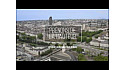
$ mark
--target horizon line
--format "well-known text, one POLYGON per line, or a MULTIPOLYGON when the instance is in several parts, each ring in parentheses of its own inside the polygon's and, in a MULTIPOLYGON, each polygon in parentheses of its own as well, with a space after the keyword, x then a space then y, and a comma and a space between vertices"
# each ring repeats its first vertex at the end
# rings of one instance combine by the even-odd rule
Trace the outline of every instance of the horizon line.
MULTIPOLYGON (((32 19, 30 20, 15 20, 18 21, 29 21, 42 20, 50 20, 48 19, 32 19)), ((51 19, 54 20, 82 20, 80 19, 51 19)), ((97 18, 100 19, 104 19, 108 20, 110 18, 97 18)), ((90 19, 92 18, 87 18, 90 19)), ((94 19, 94 18, 93 17, 93 19, 94 19)))

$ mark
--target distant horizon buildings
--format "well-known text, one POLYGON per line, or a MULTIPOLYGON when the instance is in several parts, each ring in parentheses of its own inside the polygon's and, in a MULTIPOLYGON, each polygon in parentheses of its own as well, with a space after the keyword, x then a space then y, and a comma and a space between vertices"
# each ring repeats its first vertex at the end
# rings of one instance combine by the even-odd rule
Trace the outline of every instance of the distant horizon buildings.
POLYGON ((48 17, 51 16, 55 18, 52 20, 59 19, 109 19, 109 15, 108 11, 110 11, 108 9, 104 10, 103 9, 101 10, 92 10, 94 9, 88 10, 81 10, 83 9, 79 10, 74 10, 76 9, 72 10, 48 10, 50 9, 46 10, 40 10, 42 9, 37 10, 33 10, 25 9, 27 10, 20 9, 22 10, 18 9, 15 11, 17 11, 16 15, 17 15, 16 19, 17 21, 32 20, 48 20, 48 17))
MULTIPOLYGON (((108 19, 52 19, 55 20, 110 20, 108 19)), ((43 20, 48 21, 48 19, 31 19, 29 20, 15 20, 18 21, 38 21, 42 20, 43 22, 43 20)))

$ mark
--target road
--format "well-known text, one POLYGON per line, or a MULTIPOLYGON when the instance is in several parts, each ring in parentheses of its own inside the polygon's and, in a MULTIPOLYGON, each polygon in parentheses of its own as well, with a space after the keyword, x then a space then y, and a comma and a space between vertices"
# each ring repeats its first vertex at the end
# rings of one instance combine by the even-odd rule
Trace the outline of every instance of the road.
POLYGON ((93 53, 91 54, 101 54, 99 53, 103 52, 107 55, 108 55, 108 51, 102 50, 97 49, 89 45, 87 46, 86 47, 85 43, 80 44, 76 45, 79 46, 86 50, 86 49, 90 51, 91 52, 93 53))
POLYGON ((71 61, 78 61, 78 60, 71 52, 67 51, 64 52, 69 55, 71 57, 71 61))

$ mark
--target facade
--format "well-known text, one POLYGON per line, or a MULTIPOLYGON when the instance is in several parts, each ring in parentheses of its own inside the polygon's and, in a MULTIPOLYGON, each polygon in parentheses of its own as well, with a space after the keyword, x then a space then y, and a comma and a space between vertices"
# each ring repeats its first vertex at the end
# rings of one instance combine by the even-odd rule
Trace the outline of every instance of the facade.
POLYGON ((60 21, 53 24, 55 26, 61 25, 61 22, 60 21))
POLYGON ((39 47, 25 47, 25 50, 32 54, 37 55, 39 55, 39 52, 41 54, 46 51, 50 49, 49 48, 39 47))
POLYGON ((99 41, 95 40, 94 40, 90 42, 90 45, 97 46, 101 45, 99 43, 99 41))

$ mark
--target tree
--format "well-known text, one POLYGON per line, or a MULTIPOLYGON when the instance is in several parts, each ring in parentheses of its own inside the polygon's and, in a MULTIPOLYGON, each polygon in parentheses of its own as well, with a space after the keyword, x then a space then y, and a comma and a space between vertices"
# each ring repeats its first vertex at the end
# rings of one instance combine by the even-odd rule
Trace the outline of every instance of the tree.
POLYGON ((90 43, 88 42, 92 41, 92 37, 88 37, 90 38, 87 38, 86 43, 90 43))
POLYGON ((82 42, 85 42, 87 38, 86 36, 82 36, 82 42))
POLYGON ((87 60, 83 54, 79 54, 78 56, 78 60, 81 61, 87 61, 87 60))
POLYGON ((38 51, 38 55, 40 56, 40 51, 38 51))
POLYGON ((30 43, 30 45, 36 47, 38 45, 36 44, 30 43))
POLYGON ((48 46, 50 44, 43 42, 37 41, 38 46, 39 45, 48 46))
POLYGON ((76 47, 78 48, 72 48, 72 50, 77 52, 80 53, 82 52, 82 48, 80 47, 76 47))
POLYGON ((46 51, 41 54, 41 56, 44 56, 49 54, 53 52, 53 51, 54 50, 50 49, 46 51))
MULTIPOLYGON (((91 37, 102 32, 104 31, 102 30, 97 31, 92 32, 86 31, 87 32, 83 31, 82 33, 82 37, 83 36, 91 37)), ((80 33, 79 35, 81 35, 80 33)))
POLYGON ((56 43, 55 46, 58 46, 60 44, 56 43))
POLYGON ((49 45, 52 45, 52 43, 49 43, 49 45))
POLYGON ((81 36, 80 36, 78 37, 77 38, 77 42, 81 42, 81 36))
POLYGON ((96 35, 95 34, 95 38, 98 38, 100 36, 96 35))
POLYGON ((16 39, 19 39, 19 35, 16 35, 16 39))
POLYGON ((68 43, 67 42, 67 46, 72 46, 74 44, 68 43))
POLYGON ((76 42, 76 40, 72 39, 71 42, 76 42))
POLYGON ((79 33, 79 36, 81 36, 81 33, 79 33))
POLYGON ((27 35, 24 33, 19 33, 22 35, 27 35))
POLYGON ((37 35, 39 39, 42 39, 43 37, 42 33, 37 35))
POLYGON ((67 39, 67 42, 70 42, 71 40, 72 39, 67 39))
POLYGON ((76 50, 79 54, 80 53, 82 52, 82 48, 81 47, 77 47, 76 50))
POLYGON ((63 44, 58 44, 58 46, 63 46, 63 44))

